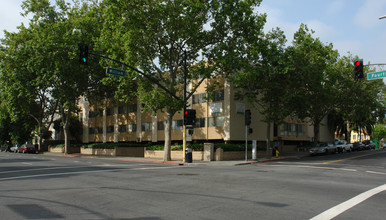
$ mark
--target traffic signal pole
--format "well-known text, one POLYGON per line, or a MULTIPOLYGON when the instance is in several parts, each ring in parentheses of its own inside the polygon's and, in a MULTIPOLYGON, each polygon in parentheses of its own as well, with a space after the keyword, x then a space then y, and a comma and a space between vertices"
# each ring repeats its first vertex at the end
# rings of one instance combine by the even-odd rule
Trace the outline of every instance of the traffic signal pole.
MULTIPOLYGON (((187 79, 187 71, 186 56, 186 52, 184 49, 184 88, 183 99, 184 103, 183 112, 183 120, 185 119, 184 114, 185 116, 186 104, 186 95, 187 87, 186 89, 187 79)), ((186 126, 184 121, 183 130, 183 163, 187 162, 186 161, 186 126)))

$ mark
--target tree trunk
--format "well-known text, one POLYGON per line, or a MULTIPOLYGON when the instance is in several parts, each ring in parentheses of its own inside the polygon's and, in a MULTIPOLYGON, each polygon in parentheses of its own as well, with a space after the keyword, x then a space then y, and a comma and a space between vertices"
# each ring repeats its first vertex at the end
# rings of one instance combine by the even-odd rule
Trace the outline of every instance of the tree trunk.
POLYGON ((65 140, 65 153, 67 154, 71 153, 69 151, 70 143, 70 139, 71 139, 70 135, 68 122, 66 122, 63 127, 65 140))
POLYGON ((267 124, 267 129, 266 144, 266 157, 269 158, 270 158, 272 154, 271 148, 270 144, 271 145, 270 137, 271 131, 271 124, 269 121, 267 124))
POLYGON ((172 121, 172 117, 173 115, 170 109, 167 109, 166 112, 166 118, 165 131, 165 135, 164 152, 164 156, 163 161, 170 161, 171 159, 171 139, 172 121))
POLYGON ((315 122, 314 125, 314 144, 315 144, 319 143, 319 139, 320 127, 320 122, 315 122))
POLYGON ((60 104, 60 110, 63 124, 63 128, 65 140, 65 145, 64 150, 65 148, 65 153, 68 154, 69 152, 70 142, 71 136, 70 138, 69 126, 70 110, 69 108, 66 115, 65 111, 62 104, 61 106, 60 104))

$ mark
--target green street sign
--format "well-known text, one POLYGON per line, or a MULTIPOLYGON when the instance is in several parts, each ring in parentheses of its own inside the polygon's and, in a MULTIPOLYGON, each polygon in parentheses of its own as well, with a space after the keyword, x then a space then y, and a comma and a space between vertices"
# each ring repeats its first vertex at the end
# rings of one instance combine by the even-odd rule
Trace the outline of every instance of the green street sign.
POLYGON ((386 76, 386 71, 379 71, 381 72, 377 72, 369 73, 367 76, 367 80, 372 80, 376 79, 385 78, 386 76))
POLYGON ((107 67, 106 72, 108 74, 114 75, 117 76, 123 76, 121 77, 125 76, 126 72, 123 70, 113 68, 109 67, 107 67))

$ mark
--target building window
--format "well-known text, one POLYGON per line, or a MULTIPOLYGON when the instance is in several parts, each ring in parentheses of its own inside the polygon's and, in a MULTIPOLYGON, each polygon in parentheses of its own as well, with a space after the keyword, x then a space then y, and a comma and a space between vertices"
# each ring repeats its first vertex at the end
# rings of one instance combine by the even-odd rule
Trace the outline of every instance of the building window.
POLYGON ((107 108, 106 111, 106 115, 109 116, 110 116, 114 114, 114 108, 107 108))
POLYGON ((114 133, 114 126, 107 126, 106 131, 106 133, 114 133))
POLYGON ((209 127, 223 127, 224 125, 224 117, 222 116, 220 117, 212 117, 208 118, 208 121, 209 127))
POLYGON ((157 130, 162 131, 160 130, 165 130, 165 127, 166 121, 159 121, 157 124, 157 130))
POLYGON ((295 124, 288 124, 289 132, 288 131, 289 136, 297 136, 297 125, 295 124))
POLYGON ((214 91, 213 94, 212 101, 214 102, 219 101, 223 101, 224 99, 224 90, 217 90, 219 91, 214 91))
POLYGON ((93 128, 89 128, 89 135, 94 134, 95 134, 95 129, 93 128))
POLYGON ((297 136, 305 136, 305 126, 302 124, 297 124, 297 136))
POLYGON ((151 122, 149 123, 142 123, 141 128, 141 130, 146 132, 147 131, 152 131, 152 123, 151 122))
POLYGON ((175 130, 182 130, 183 128, 183 120, 173 120, 172 123, 172 129, 175 130))
POLYGON ((103 110, 101 109, 100 109, 93 111, 89 111, 89 118, 102 117, 103 115, 103 110))
POLYGON ((196 122, 194 126, 196 128, 201 128, 205 127, 206 122, 205 124, 206 118, 196 118, 196 122))
POLYGON ((132 105, 128 105, 127 108, 127 112, 130 113, 136 113, 137 111, 137 104, 130 104, 132 105))
POLYGON ((298 137, 299 136, 304 136, 305 134, 305 126, 302 124, 297 124, 285 123, 280 126, 280 135, 283 136, 294 136, 298 137))
POLYGON ((127 125, 119 125, 118 128, 118 132, 126 132, 127 130, 127 125))
POLYGON ((202 94, 197 94, 193 95, 193 104, 198 104, 205 103, 206 101, 206 93, 200 93, 202 94))
POLYGON ((128 131, 131 132, 136 132, 137 131, 137 127, 136 124, 129 124, 128 127, 128 131))
POLYGON ((102 127, 98 127, 94 129, 96 129, 96 134, 103 134, 103 128, 102 127))
POLYGON ((119 106, 118 109, 118 114, 126 114, 127 112, 127 106, 119 106))
POLYGON ((245 104, 243 103, 236 103, 236 112, 237 114, 241 114, 244 115, 245 113, 245 104))

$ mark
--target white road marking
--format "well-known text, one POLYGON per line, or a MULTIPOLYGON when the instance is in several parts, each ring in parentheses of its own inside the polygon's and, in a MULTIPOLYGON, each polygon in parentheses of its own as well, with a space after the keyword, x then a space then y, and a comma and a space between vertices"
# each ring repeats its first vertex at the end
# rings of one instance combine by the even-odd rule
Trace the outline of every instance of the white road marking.
POLYGON ((32 165, 32 163, 22 162, 22 164, 28 165, 32 165))
POLYGON ((373 171, 365 171, 368 173, 377 174, 386 175, 386 173, 373 171))
POLYGON ((13 173, 22 172, 37 171, 44 170, 59 169, 76 168, 89 167, 91 166, 81 166, 77 167, 71 166, 67 166, 69 167, 54 167, 40 168, 26 169, 20 170, 16 170, 4 171, 0 172, 0 174, 7 173, 13 173))
POLYGON ((123 169, 119 169, 101 170, 81 171, 66 172, 58 173, 41 174, 31 175, 20 176, 12 177, 0 178, 0 181, 10 180, 21 179, 33 178, 37 177, 54 176, 58 176, 75 174, 88 173, 108 172, 121 171, 126 170, 130 171, 135 170, 151 170, 162 169, 177 168, 174 166, 170 167, 150 167, 123 169))
POLYGON ((335 170, 341 170, 355 172, 358 170, 354 169, 341 168, 329 167, 323 167, 315 166, 299 165, 291 165, 285 164, 287 165, 260 165, 263 166, 271 166, 286 167, 290 167, 307 168, 318 169, 335 170))
POLYGON ((386 190, 386 184, 380 186, 367 191, 356 196, 351 199, 344 202, 327 210, 324 212, 310 219, 313 220, 320 220, 331 219, 346 211, 351 208, 360 203, 377 194, 381 192, 386 190))

